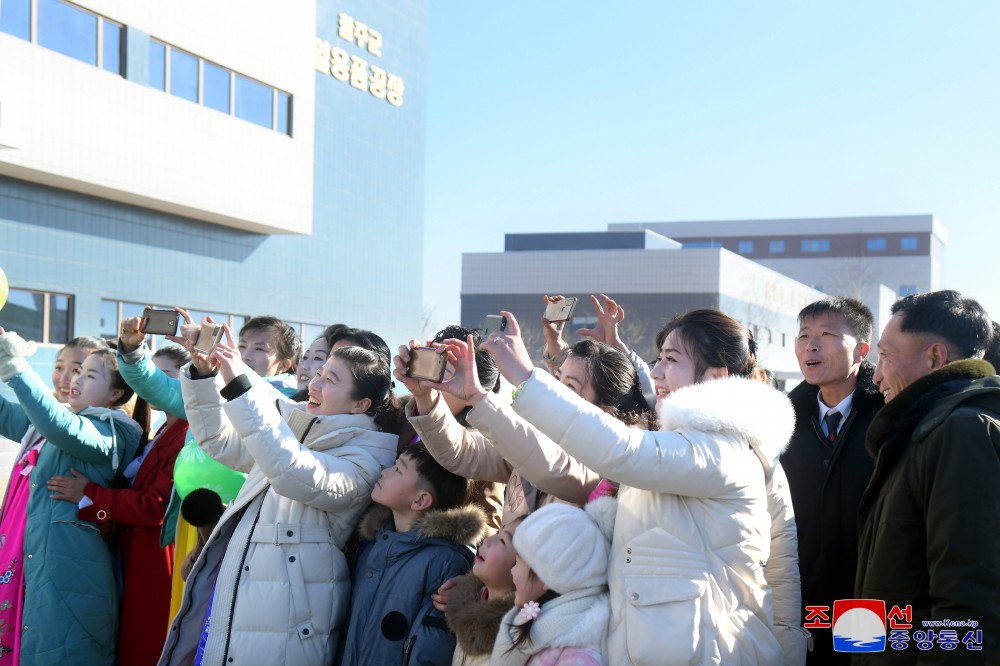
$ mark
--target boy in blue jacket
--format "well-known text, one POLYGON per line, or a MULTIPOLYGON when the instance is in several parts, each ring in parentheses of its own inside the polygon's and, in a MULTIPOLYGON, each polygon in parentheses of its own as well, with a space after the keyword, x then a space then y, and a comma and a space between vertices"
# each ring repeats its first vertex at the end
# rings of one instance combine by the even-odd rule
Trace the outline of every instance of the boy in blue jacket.
POLYGON ((421 443, 402 451, 394 466, 384 470, 372 493, 373 505, 359 526, 359 535, 367 541, 360 551, 355 571, 349 620, 339 662, 343 666, 366 666, 372 664, 450 664, 456 640, 449 630, 442 614, 433 607, 431 596, 446 580, 469 571, 475 554, 474 549, 486 534, 485 516, 480 508, 467 503, 468 481, 442 468, 421 443))

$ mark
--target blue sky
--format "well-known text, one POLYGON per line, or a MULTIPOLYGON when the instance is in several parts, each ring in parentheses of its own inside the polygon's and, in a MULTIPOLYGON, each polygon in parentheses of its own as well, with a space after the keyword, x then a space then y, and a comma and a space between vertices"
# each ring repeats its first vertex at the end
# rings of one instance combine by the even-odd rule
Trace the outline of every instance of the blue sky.
POLYGON ((430 12, 424 299, 435 324, 459 321, 461 252, 502 251, 504 232, 603 230, 609 222, 934 213, 949 229, 945 284, 979 299, 995 319, 1000 318, 1000 291, 990 273, 1000 242, 1000 97, 1000 2, 961 2, 710 2, 659 2, 432 2, 430 12))

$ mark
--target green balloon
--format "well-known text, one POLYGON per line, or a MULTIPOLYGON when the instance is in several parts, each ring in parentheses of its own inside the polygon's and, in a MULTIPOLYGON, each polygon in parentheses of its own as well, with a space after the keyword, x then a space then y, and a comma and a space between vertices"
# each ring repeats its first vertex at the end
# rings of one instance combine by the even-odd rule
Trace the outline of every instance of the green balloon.
POLYGON ((174 469, 174 484, 179 496, 183 499, 192 490, 203 488, 215 491, 224 503, 228 503, 236 497, 246 477, 243 473, 237 472, 213 459, 200 448, 189 431, 184 445, 176 458, 174 469))
POLYGON ((7 278, 1 267, 0 269, 0 308, 1 310, 6 303, 9 292, 9 286, 7 278))

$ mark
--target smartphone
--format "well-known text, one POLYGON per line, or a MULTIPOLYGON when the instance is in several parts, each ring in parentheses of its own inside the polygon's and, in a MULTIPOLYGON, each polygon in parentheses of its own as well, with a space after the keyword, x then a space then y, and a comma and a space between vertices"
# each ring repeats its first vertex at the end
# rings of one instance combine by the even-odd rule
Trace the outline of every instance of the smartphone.
POLYGON ((196 342, 194 346, 194 350, 203 354, 208 354, 215 345, 219 343, 224 333, 223 326, 209 323, 203 323, 196 342))
POLYGON ((571 318, 578 301, 577 297, 564 298, 564 299, 548 303, 545 310, 543 317, 550 322, 558 322, 567 321, 571 318))
POLYGON ((140 325, 140 331, 149 334, 153 334, 176 335, 179 323, 179 315, 174 309, 165 309, 145 308, 143 312, 142 319, 140 325))
POLYGON ((407 370, 407 377, 426 380, 439 383, 443 380, 446 369, 447 359, 447 354, 438 352, 433 347, 419 347, 410 349, 410 358, 407 370))
POLYGON ((488 340, 491 335, 497 332, 502 332, 506 330, 507 325, 507 321, 506 317, 498 315, 489 315, 485 317, 481 328, 482 334, 481 338, 484 342, 488 340))

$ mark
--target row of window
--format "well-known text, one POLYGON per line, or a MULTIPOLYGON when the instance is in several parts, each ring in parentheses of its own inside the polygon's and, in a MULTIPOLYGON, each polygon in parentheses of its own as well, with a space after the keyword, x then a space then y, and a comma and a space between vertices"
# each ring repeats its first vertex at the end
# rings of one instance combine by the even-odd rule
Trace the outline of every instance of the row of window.
MULTIPOLYGON (((131 317, 141 317, 146 304, 112 300, 101 300, 101 322, 100 337, 112 339, 117 338, 121 320, 131 317)), ((190 309, 188 312, 195 322, 201 322, 204 317, 209 316, 217 323, 227 323, 233 331, 237 334, 248 318, 244 315, 228 313, 213 312, 190 309)), ((308 346, 313 340, 321 335, 326 326, 297 322, 287 322, 299 334, 304 346, 308 346)), ((151 336, 150 344, 155 350, 157 342, 156 336, 151 336)), ((154 306, 160 308, 167 308, 172 306, 154 306)))
POLYGON ((0 311, 0 327, 17 332, 24 339, 50 344, 64 344, 72 338, 73 304, 73 296, 65 294, 10 288, 6 303, 0 311))
MULTIPOLYGON (((830 251, 830 239, 802 239, 799 250, 803 253, 826 253, 830 251)), ((873 237, 866 240, 866 247, 868 252, 883 252, 888 250, 888 240, 884 237, 873 237)), ((899 250, 904 251, 916 251, 918 247, 918 238, 913 235, 899 238, 899 250)), ((768 246, 769 254, 781 254, 786 252, 786 240, 770 240, 768 246)), ((739 240, 737 250, 739 254, 752 254, 754 250, 754 240, 739 240)), ((684 243, 684 247, 722 247, 720 242, 694 242, 692 243, 684 243)))
MULTIPOLYGON (((68 294, 22 289, 11 287, 5 305, 0 311, 0 328, 15 331, 25 339, 47 344, 64 344, 74 337, 73 324, 74 297, 68 294)), ((117 339, 121 320, 131 317, 141 317, 146 304, 109 300, 101 300, 101 322, 99 336, 108 339, 117 339)), ((211 316, 215 322, 228 324, 234 332, 238 332, 248 318, 243 315, 195 310, 188 310, 194 320, 199 323, 203 317, 211 316)), ((289 322, 299 335, 305 347, 321 335, 326 326, 296 322, 289 322)), ((151 336, 150 344, 155 350, 158 336, 151 336)))
MULTIPOLYGON (((34 0, 37 18, 35 42, 41 46, 119 75, 123 74, 123 26, 59 0, 34 0)), ((0 15, 0 31, 4 32, 28 41, 32 41, 31 28, 32 0, 3 0, 0 15)))
MULTIPOLYGON (((289 94, 249 78, 158 40, 150 39, 149 54, 149 86, 171 94, 290 136, 291 98, 289 94)), ((62 0, 1 0, 0 31, 10 34, 118 75, 125 75, 124 41, 124 26, 62 0), (32 11, 36 14, 35 32, 32 36, 32 11)))
POLYGON ((151 39, 149 45, 149 86, 170 94, 281 133, 290 135, 291 95, 249 78, 158 40, 151 39))

